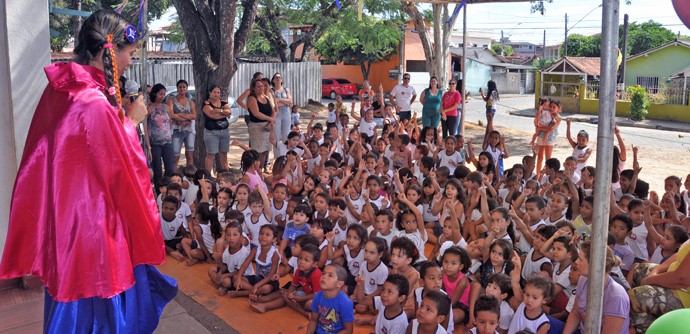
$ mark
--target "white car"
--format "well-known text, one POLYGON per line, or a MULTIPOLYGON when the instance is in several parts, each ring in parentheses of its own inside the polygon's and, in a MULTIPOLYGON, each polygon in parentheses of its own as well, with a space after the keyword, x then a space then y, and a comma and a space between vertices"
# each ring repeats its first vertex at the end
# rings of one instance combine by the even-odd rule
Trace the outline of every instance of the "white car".
MULTIPOLYGON (((229 123, 232 124, 236 122, 240 117, 246 114, 238 105, 233 97, 228 97, 227 101, 230 106, 232 112, 228 119, 229 123)), ((177 95, 177 90, 176 86, 170 86, 165 88, 167 93, 166 100, 171 97, 177 95)), ((188 92, 190 99, 195 100, 196 95, 194 86, 188 86, 188 92)))

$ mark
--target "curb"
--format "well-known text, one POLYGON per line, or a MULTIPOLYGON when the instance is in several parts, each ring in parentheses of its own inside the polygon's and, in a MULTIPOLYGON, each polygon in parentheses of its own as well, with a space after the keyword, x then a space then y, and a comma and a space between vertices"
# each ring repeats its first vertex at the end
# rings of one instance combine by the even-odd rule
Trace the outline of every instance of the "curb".
MULTIPOLYGON (((622 122, 617 122, 617 125, 623 127, 631 127, 648 129, 652 129, 664 131, 679 132, 690 132, 688 129, 684 128, 667 126, 650 124, 640 123, 633 123, 629 121, 624 121, 622 122)), ((570 116, 573 121, 577 122, 595 124, 599 123, 597 117, 574 117, 570 116)), ((508 113, 513 116, 528 117, 532 118, 535 116, 525 113, 512 111, 508 113)))

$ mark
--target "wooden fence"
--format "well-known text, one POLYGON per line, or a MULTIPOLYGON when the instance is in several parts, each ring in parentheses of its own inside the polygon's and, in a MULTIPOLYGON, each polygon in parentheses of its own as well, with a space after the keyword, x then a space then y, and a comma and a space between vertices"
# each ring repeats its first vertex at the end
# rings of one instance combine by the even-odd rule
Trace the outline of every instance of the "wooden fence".
MULTIPOLYGON (((292 94, 294 105, 305 106, 310 99, 320 102, 321 96, 321 80, 322 74, 320 62, 293 62, 291 63, 239 63, 238 68, 231 81, 229 89, 229 96, 236 97, 242 94, 249 86, 252 76, 256 72, 261 72, 269 79, 277 72, 281 73, 285 87, 289 88, 292 94)), ((149 63, 148 83, 161 83, 166 86, 174 86, 179 79, 184 79, 189 82, 189 86, 195 86, 194 82, 192 63, 149 63)), ((125 73, 126 77, 141 83, 141 64, 132 64, 125 73)))

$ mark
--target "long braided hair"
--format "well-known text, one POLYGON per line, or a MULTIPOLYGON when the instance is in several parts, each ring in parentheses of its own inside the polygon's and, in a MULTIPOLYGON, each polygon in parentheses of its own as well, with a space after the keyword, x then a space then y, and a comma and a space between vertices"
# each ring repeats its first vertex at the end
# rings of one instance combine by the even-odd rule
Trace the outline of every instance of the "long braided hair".
POLYGON ((115 47, 122 49, 131 44, 137 42, 128 40, 126 35, 127 27, 131 25, 120 15, 113 11, 109 10, 100 10, 95 12, 85 20, 79 32, 78 42, 74 50, 75 58, 75 62, 83 65, 87 65, 92 61, 97 60, 99 53, 103 50, 100 61, 102 62, 106 88, 105 94, 111 105, 119 109, 118 113, 122 122, 124 119, 124 115, 121 109, 121 99, 118 68, 117 67, 115 47))

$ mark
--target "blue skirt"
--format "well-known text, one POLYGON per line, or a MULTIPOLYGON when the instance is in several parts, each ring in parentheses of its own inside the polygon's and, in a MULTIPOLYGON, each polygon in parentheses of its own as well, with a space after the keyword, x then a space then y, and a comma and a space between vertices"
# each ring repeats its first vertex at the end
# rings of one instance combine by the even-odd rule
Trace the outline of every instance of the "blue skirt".
POLYGON ((46 290, 44 309, 44 333, 151 333, 156 329, 164 308, 177 294, 177 282, 172 278, 162 274, 152 265, 139 265, 134 268, 135 284, 129 289, 114 297, 105 299, 96 297, 86 298, 67 303, 55 301, 46 290))

